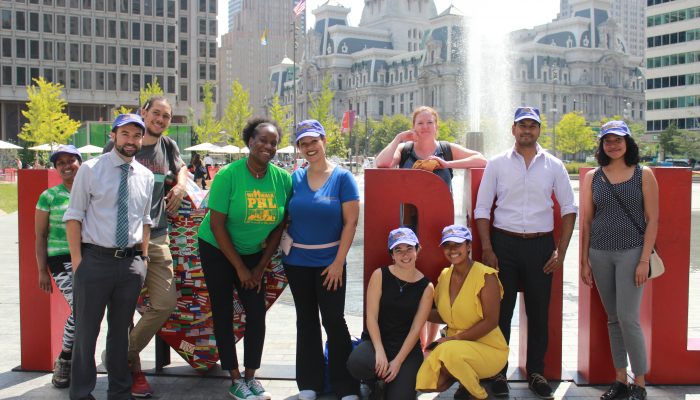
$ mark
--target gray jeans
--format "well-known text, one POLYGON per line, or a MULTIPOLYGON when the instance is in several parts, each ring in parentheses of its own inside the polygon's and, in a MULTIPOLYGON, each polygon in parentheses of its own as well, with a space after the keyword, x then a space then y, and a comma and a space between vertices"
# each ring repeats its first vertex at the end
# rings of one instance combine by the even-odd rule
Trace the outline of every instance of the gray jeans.
POLYGON ((595 283, 608 317, 608 326, 610 343, 613 361, 615 368, 626 368, 628 355, 635 376, 645 375, 648 370, 646 350, 643 332, 640 325, 640 308, 643 292, 643 287, 635 287, 635 271, 640 259, 642 247, 618 251, 608 251, 593 249, 589 249, 589 257, 595 283))
POLYGON ((89 248, 82 247, 82 260, 74 276, 74 309, 76 330, 72 358, 70 400, 87 399, 95 387, 96 382, 95 349, 101 323, 106 309, 108 327, 106 348, 107 352, 108 388, 107 399, 112 400, 126 400, 131 398, 131 376, 128 366, 127 356, 129 328, 132 321, 137 301, 146 273, 146 266, 140 257, 129 257, 119 259, 101 254, 89 248))

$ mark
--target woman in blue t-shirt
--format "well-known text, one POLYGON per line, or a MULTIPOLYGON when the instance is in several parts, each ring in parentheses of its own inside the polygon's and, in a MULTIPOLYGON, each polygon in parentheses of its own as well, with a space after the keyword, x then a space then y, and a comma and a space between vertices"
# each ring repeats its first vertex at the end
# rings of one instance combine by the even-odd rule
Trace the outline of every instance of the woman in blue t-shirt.
POLYGON ((297 317, 296 376, 300 400, 316 399, 316 395, 323 392, 324 382, 324 358, 319 316, 319 311, 327 334, 330 383, 337 396, 346 400, 358 398, 359 383, 351 377, 346 368, 347 359, 352 350, 351 340, 344 316, 346 272, 346 257, 354 237, 359 215, 359 189, 351 173, 331 163, 325 155, 326 140, 324 127, 317 120, 306 120, 298 124, 296 135, 296 144, 300 152, 309 163, 308 167, 296 170, 292 176, 292 196, 288 208, 288 234, 293 242, 283 261, 290 288, 294 299, 297 317))

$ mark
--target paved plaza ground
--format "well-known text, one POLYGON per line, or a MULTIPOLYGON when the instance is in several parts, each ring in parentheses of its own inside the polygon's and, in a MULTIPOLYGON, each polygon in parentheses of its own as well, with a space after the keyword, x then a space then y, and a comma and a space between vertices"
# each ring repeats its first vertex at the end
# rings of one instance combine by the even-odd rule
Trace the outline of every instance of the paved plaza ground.
MULTIPOLYGON (((68 399, 68 391, 56 389, 50 384, 52 374, 14 371, 20 364, 18 251, 17 214, 0 215, 0 260, 4 260, 0 273, 0 346, 2 356, 0 360, 0 399, 68 399)), ((273 399, 295 399, 298 391, 294 380, 295 348, 295 312, 288 289, 267 314, 267 332, 262 367, 258 374, 263 384, 273 395, 273 399)), ((151 384, 156 392, 154 399, 221 399, 228 398, 226 391, 229 382, 220 371, 213 371, 206 376, 197 375, 173 350, 172 355, 173 364, 158 375, 154 370, 155 353, 152 344, 141 354, 151 384)), ((556 399, 597 399, 605 388, 577 386, 570 378, 576 368, 577 346, 577 280, 576 262, 578 255, 578 233, 576 228, 565 272, 563 364, 567 380, 553 383, 556 399)), ((354 279, 348 279, 349 299, 347 321, 352 334, 359 336, 362 329, 361 307, 361 296, 358 307, 357 297, 361 290, 361 273, 353 273, 354 279)), ((650 399, 700 399, 700 386, 649 386, 648 391, 650 399)), ((353 268, 360 268, 363 227, 361 220, 357 238, 348 263, 353 268)), ((521 381, 511 383, 511 399, 532 399, 536 398, 527 388, 527 384, 521 381)), ((99 374, 94 395, 98 400, 106 399, 107 378, 105 374, 99 374)), ((419 400, 436 399, 452 399, 456 385, 449 391, 440 395, 423 393, 419 400)), ((692 304, 691 309, 691 329, 700 327, 698 304, 692 304)), ((97 360, 98 368, 102 368, 99 356, 104 347, 106 328, 103 324, 102 336, 98 340, 97 360)), ((694 184, 694 217, 697 217, 700 196, 698 184, 694 184)), ((515 364, 513 357, 517 352, 517 345, 513 345, 511 352, 511 365, 515 364)), ((324 396, 323 400, 336 399, 332 396, 324 396)), ((516 326, 512 337, 518 338, 516 326)), ((239 354, 243 353, 239 342, 239 354)))

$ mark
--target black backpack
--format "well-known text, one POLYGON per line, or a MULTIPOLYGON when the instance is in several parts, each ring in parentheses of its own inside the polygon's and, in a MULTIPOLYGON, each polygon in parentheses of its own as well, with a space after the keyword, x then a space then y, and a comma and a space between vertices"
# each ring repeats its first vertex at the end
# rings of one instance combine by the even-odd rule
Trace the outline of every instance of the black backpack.
MULTIPOLYGON (((399 164, 399 168, 410 158, 413 151, 414 142, 410 141, 405 143, 403 148, 401 152, 401 158, 399 164)), ((453 157, 450 142, 442 140, 438 142, 442 153, 444 161, 452 161, 453 157)), ((453 172, 451 168, 449 168, 450 177, 453 178, 453 172)))

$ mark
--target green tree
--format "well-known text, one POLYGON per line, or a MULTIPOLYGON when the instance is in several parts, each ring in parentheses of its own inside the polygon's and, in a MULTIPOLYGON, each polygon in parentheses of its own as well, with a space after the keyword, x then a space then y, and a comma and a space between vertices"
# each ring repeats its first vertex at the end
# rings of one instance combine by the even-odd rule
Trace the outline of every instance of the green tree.
POLYGON ((450 142, 456 142, 458 138, 461 138, 467 131, 466 122, 452 119, 447 119, 439 122, 438 129, 438 140, 442 140, 450 142))
MULTIPOLYGON (((141 105, 145 104, 146 101, 153 96, 160 96, 164 95, 164 92, 157 80, 156 77, 153 82, 146 85, 146 87, 141 89, 139 95, 140 103, 137 107, 139 110, 141 105)), ((118 115, 132 113, 134 109, 126 106, 122 105, 113 111, 113 118, 116 118, 118 115)), ((167 134, 167 131, 163 133, 167 134)))
POLYGON ((203 112, 195 122, 194 113, 192 109, 190 109, 191 120, 193 121, 192 128, 196 135, 198 143, 216 143, 221 141, 222 135, 220 134, 222 123, 216 119, 214 110, 215 104, 213 100, 213 92, 214 86, 213 82, 209 81, 203 85, 203 112))
POLYGON ((27 120, 17 137, 23 140, 33 143, 55 143, 62 144, 67 143, 68 138, 74 134, 82 124, 77 121, 73 120, 63 111, 68 103, 61 97, 63 86, 59 83, 52 83, 47 81, 42 77, 33 80, 35 84, 27 88, 28 99, 27 110, 23 110, 22 114, 27 120))
POLYGON ((152 81, 154 82, 149 83, 143 88, 140 91, 140 96, 139 94, 140 102, 140 106, 145 104, 147 100, 154 96, 163 96, 164 92, 162 88, 158 82, 157 77, 152 81))
POLYGON ((586 125, 586 121, 580 112, 575 111, 565 114, 556 126, 557 136, 557 149, 565 154, 576 154, 583 151, 594 149, 596 145, 595 134, 590 127, 586 125))
POLYGON ((250 105, 250 92, 243 87, 237 79, 231 85, 232 94, 225 109, 221 123, 221 127, 226 131, 229 138, 228 142, 237 146, 242 147, 246 145, 243 141, 242 136, 242 132, 248 119, 252 116, 253 111, 250 105))
POLYGON ((287 117, 289 114, 291 107, 290 105, 282 106, 279 102, 279 97, 276 93, 272 100, 272 104, 269 111, 270 118, 277 122, 282 129, 279 147, 285 147, 291 144, 290 140, 291 134, 291 126, 293 123, 292 119, 287 117))
POLYGON ((347 156, 348 150, 346 142, 340 131, 340 127, 334 117, 332 111, 332 101, 335 94, 330 87, 331 78, 330 74, 326 74, 322 82, 322 90, 314 97, 310 92, 309 97, 311 104, 308 112, 309 118, 315 119, 321 123, 325 130, 327 143, 326 150, 327 155, 332 156, 334 155, 343 158, 347 156))
POLYGON ((671 123, 667 128, 663 130, 659 136, 659 145, 661 150, 663 150, 665 158, 669 158, 678 152, 678 145, 677 141, 674 141, 674 138, 681 134, 675 123, 671 123))
POLYGON ((546 116, 543 114, 540 116, 541 120, 540 131, 540 135, 537 142, 545 149, 552 150, 552 130, 548 126, 548 121, 546 116))
POLYGON ((690 159, 700 159, 700 132, 684 130, 678 130, 677 134, 673 137, 672 141, 676 148, 678 154, 690 159))
POLYGON ((372 133, 370 137, 370 146, 369 153, 373 154, 377 154, 392 141, 397 134, 404 131, 412 128, 412 123, 410 118, 404 115, 398 114, 390 116, 383 116, 381 120, 372 124, 372 133))
POLYGON ((133 109, 123 105, 118 108, 116 108, 113 112, 113 119, 116 119, 117 116, 121 114, 125 114, 132 113, 133 111, 133 109))

